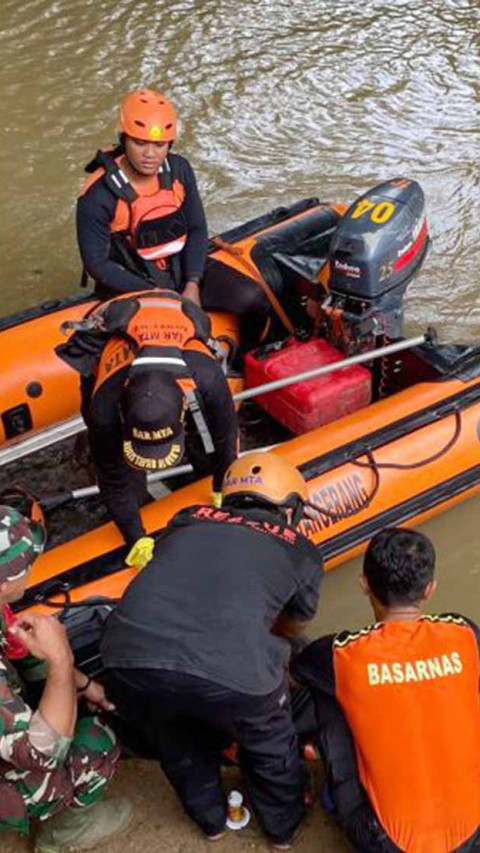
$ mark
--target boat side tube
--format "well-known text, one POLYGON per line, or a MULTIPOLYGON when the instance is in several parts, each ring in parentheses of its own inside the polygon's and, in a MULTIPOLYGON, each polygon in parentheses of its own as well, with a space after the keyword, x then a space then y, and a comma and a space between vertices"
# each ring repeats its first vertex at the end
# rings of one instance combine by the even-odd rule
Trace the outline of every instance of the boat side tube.
MULTIPOLYGON (((289 441, 275 450, 297 466, 307 480, 310 500, 317 508, 316 517, 305 521, 303 531, 321 551, 328 569, 360 553, 374 534, 388 524, 416 525, 463 499, 480 492, 480 383, 478 379, 467 384, 457 380, 421 384, 335 422, 289 441)), ((135 573, 125 569, 126 548, 114 524, 110 523, 46 552, 35 563, 30 586, 20 607, 31 607, 55 596, 60 605, 68 594, 72 601, 81 601, 88 595, 115 596, 121 594, 135 573)), ((182 507, 211 501, 209 479, 192 484, 143 508, 142 515, 146 531, 154 536, 182 507)))

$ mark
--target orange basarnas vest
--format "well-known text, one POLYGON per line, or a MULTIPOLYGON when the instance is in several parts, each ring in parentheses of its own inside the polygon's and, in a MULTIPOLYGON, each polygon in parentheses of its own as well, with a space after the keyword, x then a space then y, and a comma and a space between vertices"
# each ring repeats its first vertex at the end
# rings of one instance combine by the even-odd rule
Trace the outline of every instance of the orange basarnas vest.
POLYGON ((353 634, 344 632, 335 639, 333 651, 337 699, 344 712, 354 739, 359 775, 380 824, 395 844, 405 853, 449 853, 470 838, 480 824, 480 741, 479 652, 474 630, 460 616, 423 616, 415 621, 381 623, 353 634))

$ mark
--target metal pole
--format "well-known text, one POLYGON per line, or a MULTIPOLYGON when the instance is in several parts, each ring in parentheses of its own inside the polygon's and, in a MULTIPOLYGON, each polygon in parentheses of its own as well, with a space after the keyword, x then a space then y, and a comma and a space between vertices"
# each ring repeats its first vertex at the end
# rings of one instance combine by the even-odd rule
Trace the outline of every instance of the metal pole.
POLYGON ((86 429, 82 416, 76 416, 40 430, 33 435, 22 439, 21 435, 14 439, 12 443, 0 450, 0 467, 20 459, 30 454, 47 448, 52 445, 78 434, 86 429))
MULTIPOLYGON (((173 477, 193 472, 193 467, 189 464, 184 464, 171 469, 153 474, 148 474, 147 479, 149 484, 173 477)), ((99 487, 95 485, 93 486, 85 487, 71 491, 71 495, 72 499, 77 500, 99 494, 99 487)))
POLYGON ((277 380, 239 392, 232 397, 236 401, 241 401, 285 387, 298 382, 343 369, 358 364, 380 358, 385 355, 393 354, 422 344, 429 340, 429 336, 425 334, 420 336, 396 343, 354 356, 285 378, 277 380))
MULTIPOLYGON (((374 360, 386 355, 397 353, 420 345, 431 339, 428 333, 354 356, 282 379, 251 388, 233 395, 233 401, 238 402, 258 396, 262 394, 322 375, 343 369, 353 365, 374 360)), ((30 454, 46 448, 60 441, 73 436, 85 430, 85 425, 83 420, 79 415, 40 431, 31 437, 22 440, 20 435, 15 443, 0 450, 0 467, 30 454)))
MULTIPOLYGON (((163 471, 147 475, 147 480, 149 484, 161 481, 185 474, 192 473, 194 469, 191 464, 185 464, 163 471)), ((95 485, 72 490, 70 494, 70 500, 78 500, 99 494, 99 487, 95 485)), ((274 443, 273 445, 255 448, 255 452, 263 452, 271 450, 279 445, 274 443)), ((238 455, 242 456, 251 451, 243 451, 238 455)), ((47 501, 48 503, 48 496, 46 496, 47 501)))

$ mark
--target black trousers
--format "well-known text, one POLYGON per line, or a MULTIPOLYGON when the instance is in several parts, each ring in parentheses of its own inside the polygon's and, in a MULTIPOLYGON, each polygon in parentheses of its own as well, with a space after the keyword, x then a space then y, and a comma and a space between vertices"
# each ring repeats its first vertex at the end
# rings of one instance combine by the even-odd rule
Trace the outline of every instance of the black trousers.
MULTIPOLYGON (((335 808, 336 816, 357 853, 402 853, 387 835, 379 823, 358 777, 354 746, 350 730, 340 707, 333 697, 324 693, 315 692, 315 707, 318 729, 318 744, 326 772, 328 791, 335 808)), ((480 850, 480 828, 472 838, 452 853, 473 853, 480 850)))
POLYGON ((303 817, 303 779, 296 734, 292 722, 288 693, 284 686, 265 696, 253 696, 236 692, 207 680, 185 674, 158 670, 112 669, 107 671, 108 693, 124 720, 140 729, 152 752, 159 760, 163 770, 180 798, 187 813, 208 836, 224 829, 226 816, 226 799, 220 784, 220 763, 222 749, 235 740, 239 745, 239 759, 252 807, 263 831, 277 843, 289 840, 303 817))
POLYGON ((92 459, 95 466, 101 496, 111 516, 117 524, 129 547, 144 534, 139 514, 139 509, 151 500, 148 490, 146 473, 129 466, 124 458, 122 426, 118 412, 118 401, 125 377, 120 371, 105 388, 100 400, 101 412, 101 427, 94 422, 89 414, 95 382, 95 376, 81 377, 80 383, 81 401, 81 414, 87 426, 88 440, 92 459))
MULTIPOLYGON (((210 275, 208 268, 201 286, 201 296, 202 306, 205 311, 222 311, 231 312, 239 315, 242 344, 246 350, 255 345, 264 329, 269 315, 271 311, 269 303, 260 286, 252 279, 247 276, 239 277, 239 280, 232 283, 225 280, 229 270, 225 267, 225 276, 210 275)), ((97 282, 95 289, 95 296, 102 301, 117 297, 119 293, 97 282)), ((159 279, 159 283, 155 286, 165 289, 171 289, 181 292, 181 287, 176 285, 174 279, 167 274, 159 279)), ((152 283, 146 280, 145 289, 152 288, 152 283)))
POLYGON ((233 312, 239 316, 240 324, 240 337, 242 349, 247 350, 258 344, 261 335, 264 330, 271 311, 269 303, 260 285, 246 276, 233 287, 226 285, 223 279, 210 276, 207 269, 202 285, 201 294, 202 305, 205 311, 222 311, 233 312))

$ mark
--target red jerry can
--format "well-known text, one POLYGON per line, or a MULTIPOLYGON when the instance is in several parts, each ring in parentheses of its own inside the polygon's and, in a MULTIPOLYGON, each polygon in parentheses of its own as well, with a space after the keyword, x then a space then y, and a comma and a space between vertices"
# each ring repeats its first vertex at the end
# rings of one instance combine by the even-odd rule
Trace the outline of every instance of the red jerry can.
MULTIPOLYGON (((295 434, 302 434, 317 427, 331 422, 367 406, 371 402, 372 378, 370 371, 361 365, 354 365, 344 369, 299 382, 255 398, 258 404, 274 418, 295 434)), ((289 341, 279 350, 264 352, 257 350, 245 355, 245 387, 250 388, 339 361, 344 358, 341 352, 323 339, 316 338, 307 342, 289 341)))

